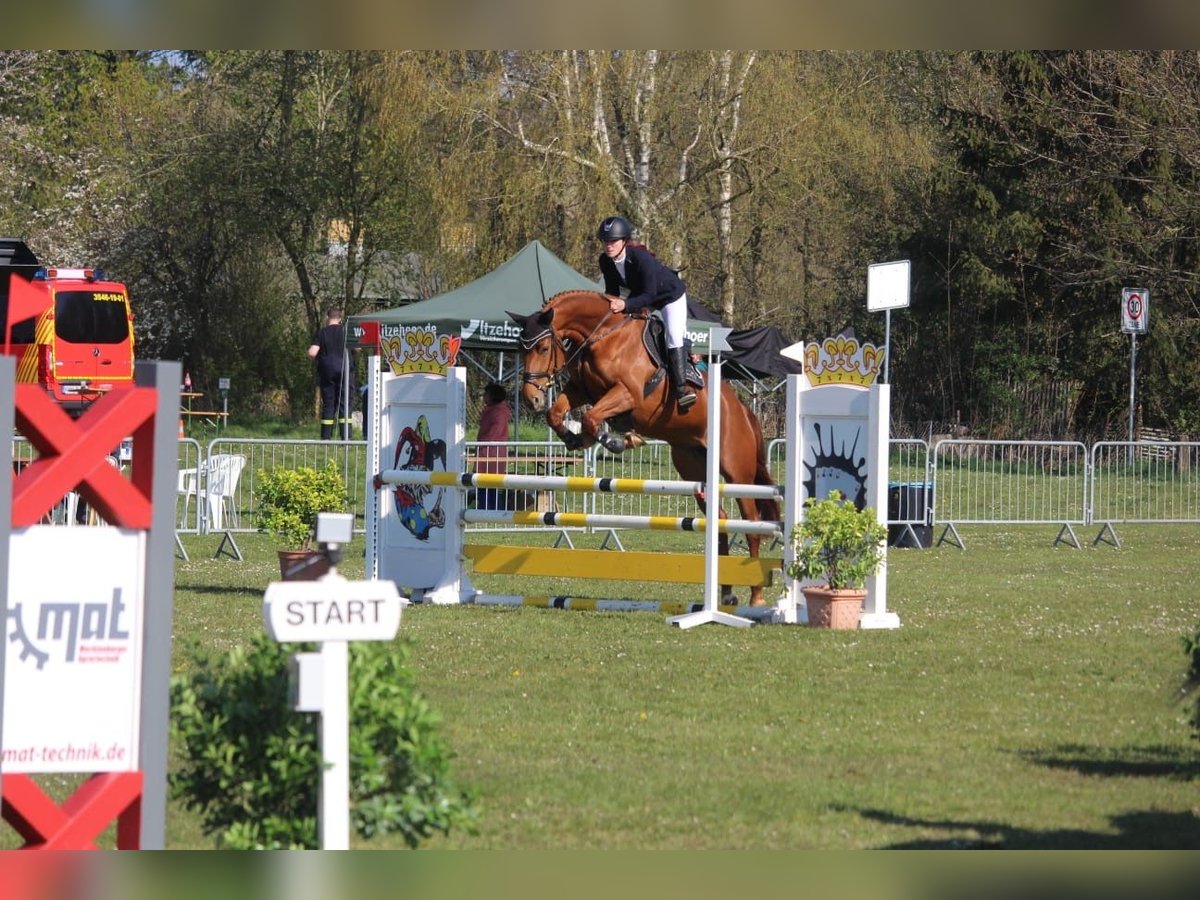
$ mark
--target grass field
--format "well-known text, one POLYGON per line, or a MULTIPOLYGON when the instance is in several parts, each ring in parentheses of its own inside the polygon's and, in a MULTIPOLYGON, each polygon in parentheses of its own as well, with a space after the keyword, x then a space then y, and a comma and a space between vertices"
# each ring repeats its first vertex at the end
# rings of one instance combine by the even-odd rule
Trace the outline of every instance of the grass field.
MULTIPOLYGON (((1180 638, 1200 621, 1200 529, 1183 525, 1121 529, 1123 547, 1053 548, 1054 528, 965 530, 969 549, 894 550, 889 557, 889 604, 904 624, 893 632, 824 632, 789 626, 671 628, 659 614, 410 606, 402 623, 421 689, 443 717, 458 778, 476 789, 482 817, 478 835, 453 834, 428 845, 437 848, 588 848, 793 849, 919 847, 1074 848, 1200 848, 1200 750, 1171 695, 1185 667, 1180 638)), ((272 545, 260 534, 238 537, 246 561, 211 558, 217 538, 185 536, 192 562, 177 562, 175 668, 187 668, 187 644, 226 649, 261 629, 261 591, 278 573, 272 545)), ((490 591, 699 600, 699 589, 611 582, 551 583, 477 579, 490 591)), ((168 846, 210 848, 194 817, 173 806, 168 813, 168 846)), ((688 536, 639 534, 629 548, 674 547, 688 536)), ((361 846, 392 848, 382 839, 361 846)))

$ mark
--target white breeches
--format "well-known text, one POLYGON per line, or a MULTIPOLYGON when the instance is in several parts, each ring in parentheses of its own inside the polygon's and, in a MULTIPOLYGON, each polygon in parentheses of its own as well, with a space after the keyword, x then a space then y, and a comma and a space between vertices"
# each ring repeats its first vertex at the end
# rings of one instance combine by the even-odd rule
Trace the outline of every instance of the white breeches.
POLYGON ((684 340, 687 322, 687 297, 685 292, 680 298, 665 305, 661 311, 662 316, 665 326, 667 348, 680 348, 684 346, 684 340))

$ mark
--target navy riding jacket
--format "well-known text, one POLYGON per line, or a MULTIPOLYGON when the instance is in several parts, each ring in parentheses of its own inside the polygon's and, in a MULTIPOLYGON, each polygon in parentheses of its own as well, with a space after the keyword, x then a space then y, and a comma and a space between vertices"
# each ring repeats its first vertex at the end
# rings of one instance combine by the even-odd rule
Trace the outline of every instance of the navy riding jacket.
POLYGON ((604 277, 605 293, 618 297, 622 286, 628 287, 629 295, 625 301, 627 310, 645 308, 660 309, 670 302, 679 299, 686 291, 685 284, 675 271, 669 268, 646 249, 627 245, 625 251, 625 276, 622 280, 615 263, 605 254, 600 255, 600 267, 604 277))

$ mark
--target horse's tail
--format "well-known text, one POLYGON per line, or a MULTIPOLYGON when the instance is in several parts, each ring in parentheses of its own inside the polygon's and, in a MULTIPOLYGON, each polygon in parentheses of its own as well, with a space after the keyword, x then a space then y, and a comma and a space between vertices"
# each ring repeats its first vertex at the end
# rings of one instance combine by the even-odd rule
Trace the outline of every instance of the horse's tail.
MULTIPOLYGON (((762 427, 754 411, 747 406, 746 410, 756 441, 756 455, 754 485, 774 485, 775 483, 770 472, 767 456, 766 444, 763 438, 762 427)), ((757 499, 756 504, 761 520, 779 522, 781 519, 779 502, 775 499, 757 499)))

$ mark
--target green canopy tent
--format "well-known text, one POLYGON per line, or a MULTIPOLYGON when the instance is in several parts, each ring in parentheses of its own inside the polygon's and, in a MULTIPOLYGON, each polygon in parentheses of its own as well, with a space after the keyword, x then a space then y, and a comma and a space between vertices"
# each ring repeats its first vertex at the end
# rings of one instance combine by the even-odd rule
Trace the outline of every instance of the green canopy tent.
MULTIPOLYGON (((375 322, 386 335, 386 326, 435 326, 438 333, 462 337, 460 359, 475 367, 489 379, 502 382, 516 374, 520 362, 506 362, 507 353, 517 353, 520 330, 507 313, 529 314, 537 311, 546 300, 560 292, 574 289, 603 290, 602 282, 590 280, 564 262, 537 240, 533 240, 496 269, 460 287, 432 298, 389 310, 352 316, 346 324, 352 332, 356 323, 375 322), (472 355, 471 351, 498 351, 497 368, 493 372, 472 355)), ((708 346, 709 327, 722 324, 717 316, 690 298, 687 335, 695 352, 706 353, 708 346)))

